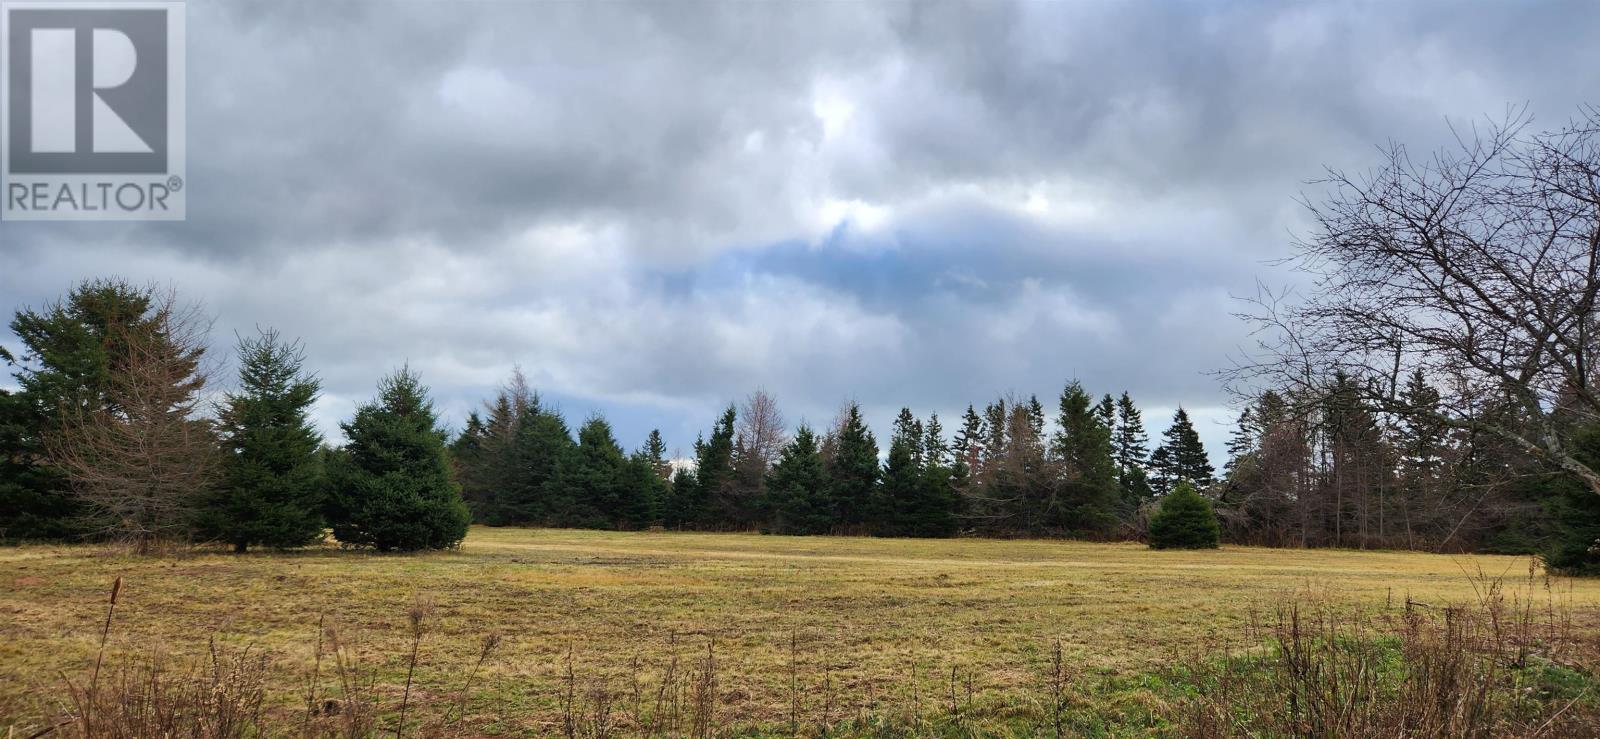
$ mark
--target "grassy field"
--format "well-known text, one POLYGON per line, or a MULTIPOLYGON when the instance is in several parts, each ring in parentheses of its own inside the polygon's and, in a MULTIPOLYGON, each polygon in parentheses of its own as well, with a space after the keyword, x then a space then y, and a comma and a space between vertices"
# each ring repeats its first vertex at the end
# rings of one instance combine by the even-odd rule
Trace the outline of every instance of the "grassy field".
POLYGON ((1305 593, 1340 604, 1395 608, 1408 599, 1434 604, 1471 601, 1479 572, 1524 583, 1527 597, 1564 603, 1585 617, 1600 603, 1600 582, 1532 577, 1529 558, 1381 552, 1274 550, 1230 547, 1210 552, 1155 552, 1138 545, 1046 541, 900 540, 475 528, 459 552, 385 556, 327 548, 291 554, 196 552, 147 559, 86 547, 0 548, 0 729, 38 727, 59 712, 64 676, 79 681, 94 660, 111 582, 124 583, 109 637, 111 655, 167 653, 176 662, 203 654, 212 635, 228 650, 248 646, 271 655, 277 667, 271 712, 294 716, 315 664, 320 622, 333 625, 374 677, 385 711, 401 698, 412 644, 408 609, 426 603, 411 702, 419 722, 451 711, 488 633, 502 637, 468 693, 464 724, 477 734, 539 735, 557 732, 570 704, 649 702, 668 671, 691 676, 712 655, 718 726, 728 729, 826 723, 854 715, 921 712, 943 703, 982 705, 1003 724, 1006 706, 1036 700, 1050 690, 1058 638, 1068 679, 1116 686, 1097 695, 1125 712, 1158 711, 1163 697, 1138 686, 1182 655, 1250 645, 1252 617, 1305 593))

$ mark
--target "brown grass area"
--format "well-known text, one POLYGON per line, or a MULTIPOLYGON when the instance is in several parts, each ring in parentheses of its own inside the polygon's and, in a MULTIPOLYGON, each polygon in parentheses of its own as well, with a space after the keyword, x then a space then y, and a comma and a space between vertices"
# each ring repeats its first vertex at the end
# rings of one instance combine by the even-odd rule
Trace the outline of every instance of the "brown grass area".
POLYGON ((538 734, 560 730, 569 649, 577 693, 603 686, 625 704, 649 692, 675 655, 684 671, 714 642, 721 725, 787 725, 793 712, 802 723, 884 710, 913 710, 971 692, 993 704, 1041 699, 1058 638, 1068 673, 1108 680, 1152 672, 1182 655, 1241 641, 1249 618, 1308 591, 1345 606, 1472 601, 1477 573, 1523 580, 1538 599, 1556 601, 1585 618, 1600 601, 1600 581, 1530 578, 1529 558, 1382 552, 1276 550, 1228 547, 1212 552, 1155 552, 1138 545, 1044 541, 900 540, 475 528, 459 552, 383 556, 328 548, 290 554, 198 552, 163 558, 135 557, 88 547, 26 547, 0 550, 0 726, 38 727, 60 712, 61 674, 80 675, 92 664, 111 581, 124 578, 108 652, 200 657, 213 633, 225 645, 263 650, 276 661, 270 711, 293 716, 313 662, 320 618, 335 624, 378 675, 378 696, 398 707, 404 689, 412 634, 406 610, 420 597, 432 601, 408 703, 417 721, 447 713, 489 633, 504 637, 474 684, 466 714, 475 731, 538 734))

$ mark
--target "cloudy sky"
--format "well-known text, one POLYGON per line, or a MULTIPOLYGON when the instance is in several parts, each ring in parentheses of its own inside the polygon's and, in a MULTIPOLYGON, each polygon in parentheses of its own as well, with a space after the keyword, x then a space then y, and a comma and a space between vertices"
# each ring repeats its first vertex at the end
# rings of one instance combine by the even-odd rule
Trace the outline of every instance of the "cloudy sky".
POLYGON ((0 222, 0 311, 46 302, 85 277, 112 275, 171 284, 215 313, 218 347, 262 324, 302 338, 327 391, 317 415, 330 434, 384 373, 407 361, 422 373, 454 426, 519 363, 538 389, 574 419, 603 411, 630 449, 654 426, 685 451, 720 408, 760 386, 776 396, 790 421, 827 422, 846 399, 861 400, 881 434, 900 405, 949 417, 1003 393, 1039 394, 1047 405, 1073 376, 1095 393, 1131 391, 1157 433, 1178 403, 1192 409, 1215 456, 1226 433, 1226 397, 1208 374, 1247 340, 1231 297, 1294 279, 1272 264, 1307 227, 1297 199, 1326 165, 1355 171, 1374 165, 1386 140, 1433 149, 1460 127, 1526 104, 1540 127, 1557 127, 1600 91, 1600 13, 1587 3, 909 3, 241 2, 193 0, 188 7, 188 221, 180 223, 82 224, 0 222))

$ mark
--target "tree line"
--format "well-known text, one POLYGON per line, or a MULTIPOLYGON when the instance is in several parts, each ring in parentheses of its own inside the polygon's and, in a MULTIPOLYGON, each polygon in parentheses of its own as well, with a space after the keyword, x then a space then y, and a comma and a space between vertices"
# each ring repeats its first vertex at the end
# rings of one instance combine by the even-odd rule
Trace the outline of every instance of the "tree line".
MULTIPOLYGON (((1195 492, 1172 507, 1207 511, 1193 523, 1207 539, 1213 508, 1224 540, 1249 544, 1544 553, 1551 562, 1581 570, 1600 535, 1600 501, 1581 480, 1495 435, 1446 423, 1445 396, 1420 369, 1412 370, 1388 405, 1372 401, 1375 381, 1337 371, 1322 384, 1260 393, 1243 408, 1220 475, 1182 407, 1154 445, 1131 395, 1094 397, 1076 380, 1066 384, 1049 412, 1037 396, 1007 396, 966 410, 952 434, 939 416, 901 409, 883 446, 852 401, 826 427, 788 427, 774 397, 758 391, 720 413, 687 460, 672 459, 658 430, 627 452, 604 417, 593 414, 573 429, 559 409, 543 401, 519 371, 455 433, 444 428, 418 376, 405 367, 380 382, 375 398, 342 423, 343 445, 323 440, 308 416, 321 391, 299 344, 269 330, 237 340, 235 388, 216 397, 206 317, 173 294, 113 279, 82 282, 58 303, 19 311, 10 323, 25 353, 0 356, 13 367, 17 389, 0 394, 0 539, 117 538, 144 546, 175 539, 283 548, 319 542, 328 530, 342 544, 388 550, 443 548, 460 542, 469 524, 933 537, 959 535, 1141 539, 1154 532, 1155 505, 1174 491, 1195 492)), ((1600 434, 1585 430, 1569 436, 1580 460, 1600 452, 1600 434)), ((1478 412, 1515 424, 1519 407, 1507 401, 1478 412)), ((1583 430, 1583 417, 1568 413, 1563 427, 1583 430)))
POLYGON ((328 529, 341 543, 384 550, 449 547, 462 539, 468 523, 635 529, 759 530, 790 534, 1073 536, 1108 538, 1137 534, 1145 506, 1180 480, 1204 489, 1214 481, 1206 453, 1182 409, 1161 444, 1150 452, 1140 413, 1128 395, 1096 401, 1075 381, 1066 386, 1050 419, 1038 397, 997 399, 980 410, 970 406, 952 436, 935 413, 922 419, 903 408, 883 446, 852 402, 826 428, 787 428, 774 399, 761 391, 726 409, 694 446, 693 460, 670 460, 659 431, 628 453, 603 417, 594 414, 572 429, 560 410, 544 403, 519 372, 455 434, 445 430, 418 376, 404 368, 379 382, 377 396, 340 425, 346 440, 337 446, 322 438, 308 415, 322 391, 300 345, 269 329, 237 339, 235 388, 213 397, 217 360, 208 346, 210 321, 174 293, 114 280, 86 280, 57 302, 18 311, 10 325, 23 347, 22 356, 0 355, 12 368, 17 390, 0 392, 0 539, 116 538, 144 547, 170 540, 220 541, 242 552, 253 546, 292 547, 319 541, 328 529))
POLYGON ((448 438, 417 375, 403 368, 379 383, 377 396, 341 425, 348 442, 328 447, 308 417, 321 383, 306 370, 302 348, 271 330, 238 339, 238 387, 213 401, 210 394, 216 364, 207 346, 210 320, 172 293, 119 280, 90 280, 40 310, 21 309, 9 324, 25 348, 20 358, 0 349, 0 357, 13 367, 17 391, 0 391, 0 538, 12 540, 91 538, 123 540, 144 551, 164 541, 223 542, 242 552, 252 546, 297 547, 323 540, 327 528, 343 544, 389 551, 449 547, 463 539, 470 521, 445 448, 448 438))
POLYGON ((603 416, 591 416, 580 425, 575 440, 561 411, 546 405, 518 371, 482 410, 470 412, 463 432, 451 443, 453 457, 473 519, 489 525, 532 525, 632 529, 656 526, 679 529, 771 531, 777 533, 942 537, 962 532, 986 535, 1109 538, 1139 533, 1148 504, 1183 480, 1202 488, 1214 483, 1214 470, 1187 413, 1180 408, 1161 443, 1152 452, 1139 410, 1128 394, 1096 400, 1077 382, 1067 384, 1050 419, 1038 398, 994 400, 981 411, 969 406, 956 433, 948 436, 937 413, 920 418, 908 408, 900 410, 885 448, 866 424, 859 403, 848 403, 829 426, 786 428, 775 400, 762 390, 725 409, 693 447, 693 459, 674 465, 657 430, 633 453, 624 452, 603 416))

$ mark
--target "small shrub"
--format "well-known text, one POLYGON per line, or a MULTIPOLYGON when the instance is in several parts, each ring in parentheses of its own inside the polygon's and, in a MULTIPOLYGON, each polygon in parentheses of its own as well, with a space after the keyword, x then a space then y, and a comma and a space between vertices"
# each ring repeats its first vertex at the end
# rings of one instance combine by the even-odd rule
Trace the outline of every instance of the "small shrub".
POLYGON ((1220 538, 1220 527, 1211 505, 1188 482, 1180 482, 1163 500, 1149 524, 1149 542, 1152 549, 1189 549, 1218 548, 1220 538))

